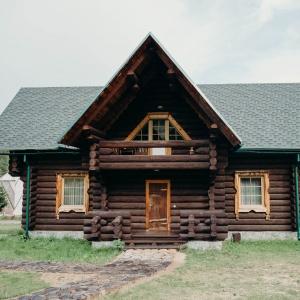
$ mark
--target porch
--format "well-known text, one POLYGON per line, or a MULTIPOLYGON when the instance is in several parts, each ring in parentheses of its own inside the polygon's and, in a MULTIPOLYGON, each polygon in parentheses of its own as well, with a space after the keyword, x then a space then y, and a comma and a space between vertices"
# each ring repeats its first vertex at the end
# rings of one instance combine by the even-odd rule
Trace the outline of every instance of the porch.
POLYGON ((183 210, 172 213, 171 230, 148 230, 141 226, 137 226, 136 222, 140 217, 133 214, 127 211, 94 211, 88 214, 84 222, 84 238, 91 241, 110 241, 119 239, 124 241, 127 248, 178 248, 189 240, 224 240, 227 236, 227 228, 223 213, 219 211, 193 211, 183 210))
POLYGON ((216 165, 216 153, 215 146, 206 139, 201 140, 163 141, 111 141, 103 140, 90 146, 90 155, 89 168, 94 171, 99 170, 134 170, 143 169, 147 170, 160 169, 170 170, 179 169, 191 170, 192 169, 213 169, 216 165), (161 155, 162 151, 165 154, 161 155))

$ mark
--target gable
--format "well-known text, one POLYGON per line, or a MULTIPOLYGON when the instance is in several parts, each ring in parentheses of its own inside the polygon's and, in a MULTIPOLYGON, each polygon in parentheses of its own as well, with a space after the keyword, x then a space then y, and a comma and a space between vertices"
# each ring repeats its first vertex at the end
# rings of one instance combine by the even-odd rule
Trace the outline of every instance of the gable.
POLYGON ((163 78, 162 74, 158 73, 152 78, 137 96, 120 115, 116 121, 107 132, 107 138, 112 139, 125 139, 129 134, 145 117, 150 112, 169 112, 172 116, 182 127, 192 139, 200 139, 208 137, 208 131, 207 127, 194 110, 190 106, 180 95, 177 91, 170 91, 166 78, 163 78))
MULTIPOLYGON (((236 134, 213 107, 197 87, 191 82, 158 42, 150 34, 104 89, 93 103, 64 136, 61 142, 65 144, 75 146, 79 139, 84 127, 89 126, 96 122, 99 128, 107 123, 110 125, 118 119, 120 115, 137 96, 141 91, 149 78, 151 79, 151 66, 157 61, 164 67, 164 76, 168 78, 170 88, 180 89, 181 94, 197 114, 205 123, 208 128, 218 128, 228 141, 234 146, 238 146, 241 142, 236 134), (144 70, 150 68, 150 71, 143 77, 144 70)), ((106 134, 105 129, 102 133, 106 134)))

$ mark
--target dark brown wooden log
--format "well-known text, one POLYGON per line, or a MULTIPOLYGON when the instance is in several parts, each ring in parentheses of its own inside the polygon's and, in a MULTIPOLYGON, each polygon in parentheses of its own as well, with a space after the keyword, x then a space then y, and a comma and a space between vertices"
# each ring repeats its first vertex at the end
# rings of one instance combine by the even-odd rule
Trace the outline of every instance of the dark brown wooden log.
POLYGON ((102 162, 147 162, 151 161, 156 162, 198 162, 196 161, 208 162, 209 160, 209 156, 207 155, 172 155, 168 156, 164 155, 157 155, 153 156, 147 155, 104 155, 99 157, 100 164, 102 162))
POLYGON ((159 163, 155 162, 143 163, 133 162, 111 163, 107 163, 101 162, 99 165, 100 169, 106 170, 107 169, 116 170, 120 169, 121 170, 134 170, 143 169, 147 170, 156 169, 166 169, 171 170, 180 169, 184 170, 193 169, 206 169, 210 166, 208 162, 176 162, 178 163, 172 162, 161 162, 159 163))
POLYGON ((166 148, 171 147, 169 148, 192 147, 196 147, 206 145, 208 146, 208 140, 192 140, 188 141, 187 140, 183 141, 157 141, 153 142, 139 141, 100 141, 99 143, 99 147, 102 148, 153 148, 157 148, 161 147, 162 148, 166 148))

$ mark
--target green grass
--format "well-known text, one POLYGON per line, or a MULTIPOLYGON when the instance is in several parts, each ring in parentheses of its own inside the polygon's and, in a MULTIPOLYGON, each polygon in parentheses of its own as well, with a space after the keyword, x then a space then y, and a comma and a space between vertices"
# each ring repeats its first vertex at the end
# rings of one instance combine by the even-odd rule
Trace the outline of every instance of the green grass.
POLYGON ((19 221, 21 220, 21 216, 12 216, 0 215, 0 221, 3 220, 12 220, 19 221))
POLYGON ((234 244, 230 242, 226 242, 222 251, 211 251, 203 252, 186 250, 186 261, 184 265, 173 272, 147 283, 142 284, 127 291, 123 291, 104 297, 108 300, 127 299, 141 299, 145 300, 150 299, 176 299, 180 300, 185 299, 295 299, 299 297, 300 293, 300 242, 294 241, 270 241, 268 242, 243 242, 239 244, 234 244))
POLYGON ((0 237, 1 235, 1 234, 5 234, 14 235, 18 233, 20 231, 22 231, 21 226, 20 224, 6 224, 3 222, 0 223, 0 237))
POLYGON ((0 260, 34 260, 51 261, 74 262, 84 262, 102 264, 108 262, 118 254, 119 254, 119 250, 110 248, 104 249, 93 249, 87 240, 77 240, 69 238, 60 239, 50 238, 33 238, 28 240, 24 240, 23 236, 17 234, 11 235, 0 237, 0 260))
POLYGON ((39 274, 35 273, 23 272, 4 272, 0 271, 0 299, 5 299, 32 292, 44 288, 49 286, 39 278, 39 274))

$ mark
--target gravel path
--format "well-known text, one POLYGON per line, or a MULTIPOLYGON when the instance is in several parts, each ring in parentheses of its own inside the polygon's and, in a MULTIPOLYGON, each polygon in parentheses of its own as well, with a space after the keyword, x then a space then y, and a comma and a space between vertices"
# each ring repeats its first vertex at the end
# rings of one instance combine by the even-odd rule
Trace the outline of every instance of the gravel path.
POLYGON ((117 257, 113 262, 103 266, 99 266, 90 264, 73 264, 49 262, 14 262, 0 261, 0 270, 28 271, 35 272, 40 272, 60 276, 64 276, 69 275, 70 282, 66 282, 62 279, 62 284, 55 286, 24 296, 17 298, 22 300, 63 299, 91 299, 98 296, 120 288, 139 279, 146 278, 153 275, 159 271, 163 270, 172 263, 176 254, 176 250, 154 250, 127 250, 117 257), (71 277, 75 274, 87 275, 86 281, 81 277, 80 281, 73 279, 77 276, 71 277))

